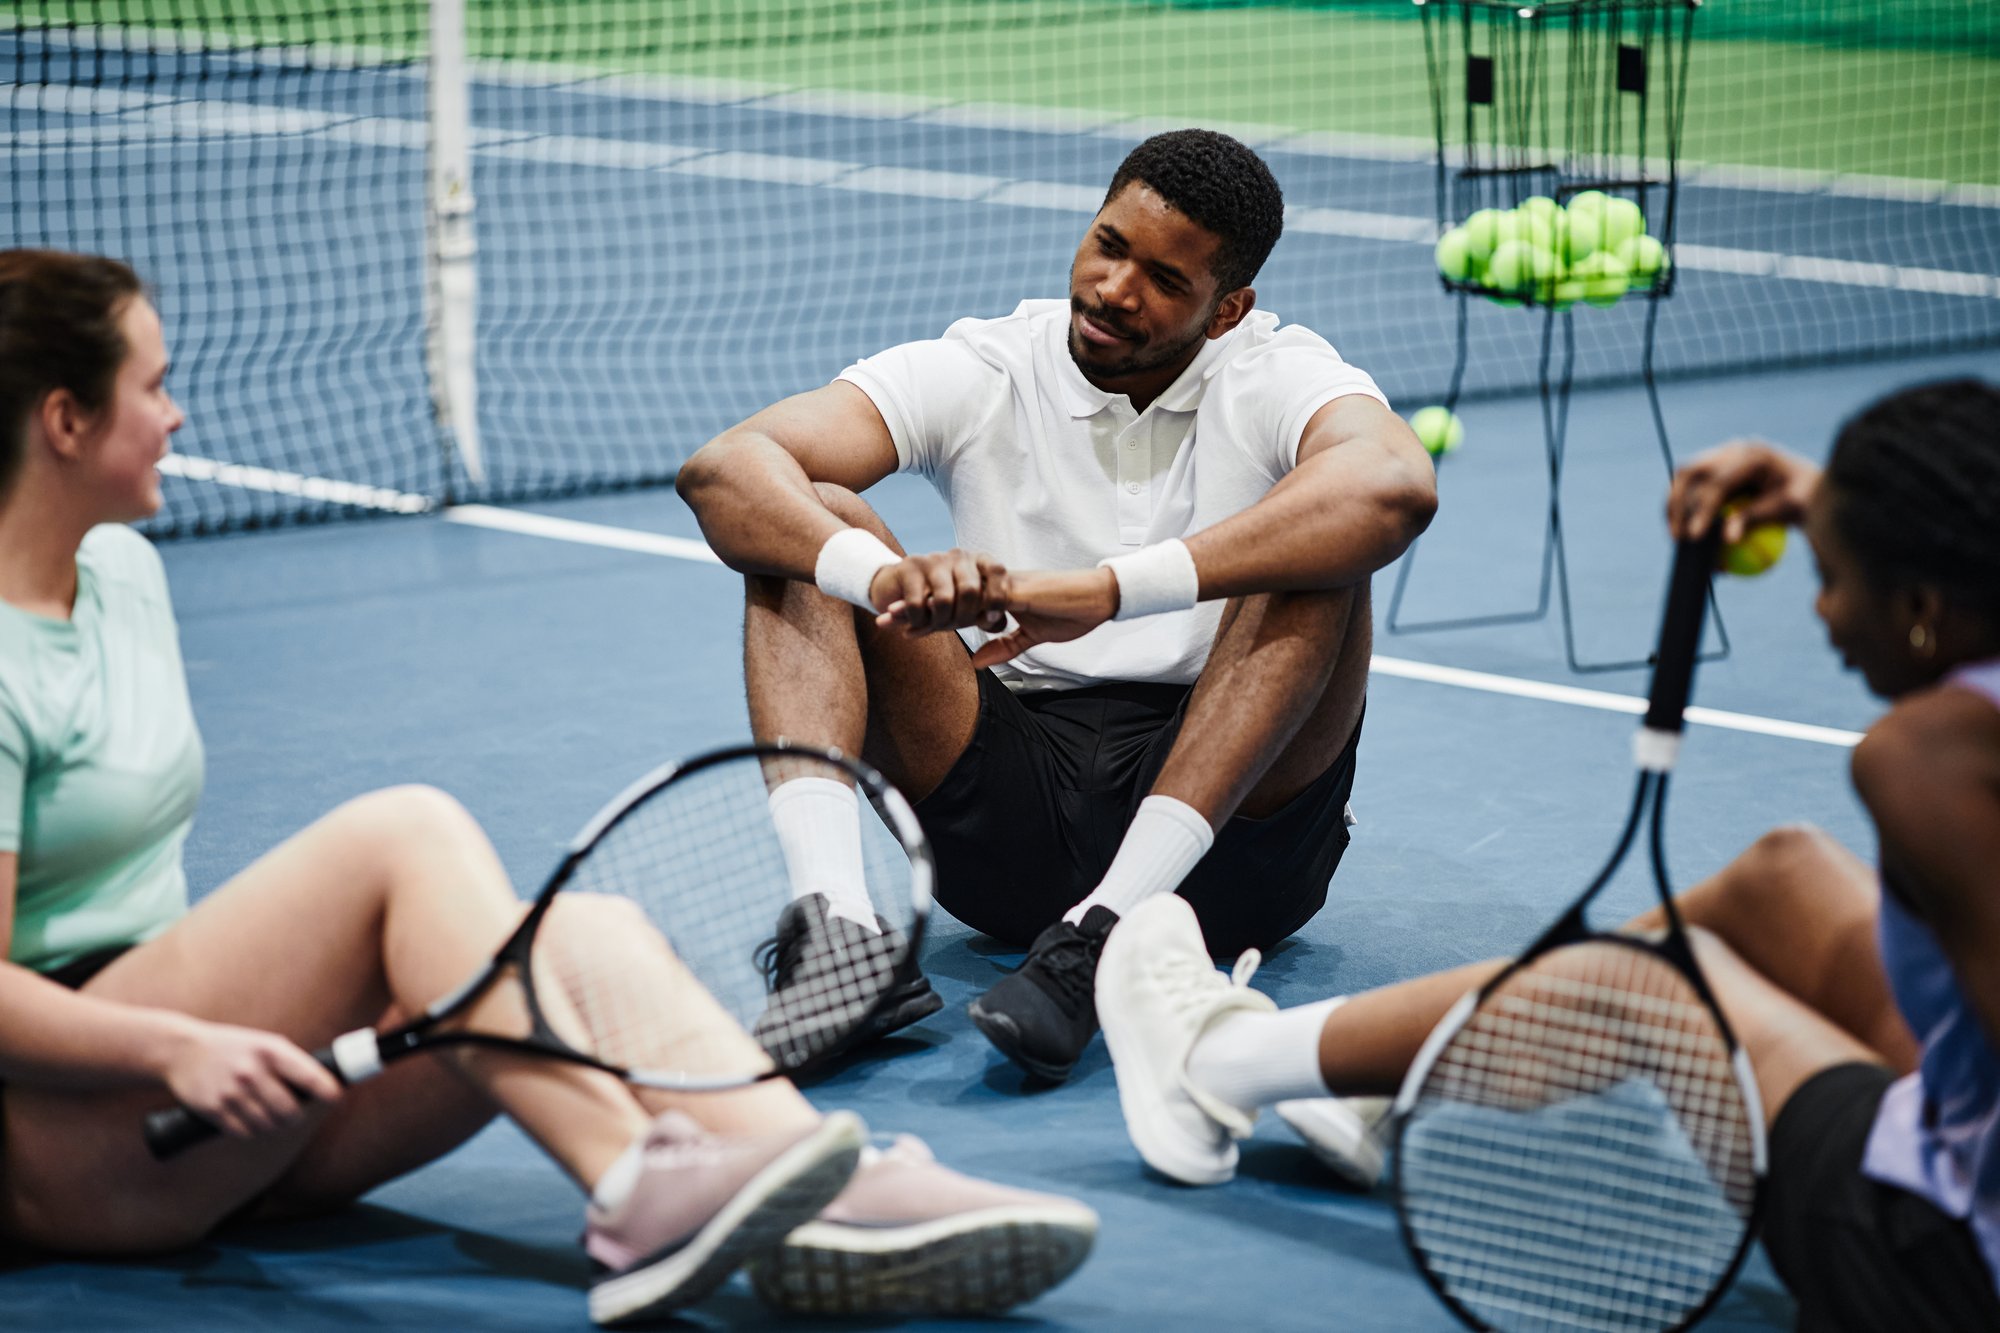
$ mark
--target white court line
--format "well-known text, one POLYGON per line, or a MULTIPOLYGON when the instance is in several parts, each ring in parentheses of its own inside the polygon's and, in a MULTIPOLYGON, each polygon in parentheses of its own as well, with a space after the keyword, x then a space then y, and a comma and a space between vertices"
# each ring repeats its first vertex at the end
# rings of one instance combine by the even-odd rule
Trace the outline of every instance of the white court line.
MULTIPOLYGON (((652 173, 661 172, 802 188, 829 188, 907 198, 943 198, 1003 207, 1050 209, 1090 217, 1102 202, 1097 186, 864 164, 840 160, 648 142, 473 127, 474 155, 652 173)), ((422 151, 428 130, 422 121, 303 111, 226 100, 174 101, 130 90, 73 88, 62 85, 16 85, 14 104, 27 109, 115 117, 114 124, 15 132, 11 139, 18 148, 47 145, 72 151, 114 149, 122 143, 193 137, 296 137, 422 151)), ((1680 242, 1674 260, 1682 270, 1977 299, 2000 299, 2000 275, 1839 260, 1680 242)), ((1294 205, 1286 210, 1286 225, 1296 232, 1431 246, 1439 234, 1431 218, 1294 205)))
POLYGON ((405 514, 428 512, 436 506, 427 496, 339 480, 234 463, 175 453, 160 460, 156 467, 164 474, 251 490, 405 514))
MULTIPOLYGON (((478 82, 554 89, 585 95, 679 102, 859 119, 929 123, 1002 131, 1097 135, 1135 141, 1156 130, 1179 128, 1181 120, 1143 117, 1129 112, 978 102, 876 91, 850 91, 688 75, 607 73, 602 67, 544 61, 482 58, 467 63, 478 82)), ((196 51, 241 63, 282 67, 357 68, 389 77, 424 78, 424 64, 418 55, 356 45, 258 46, 245 36, 97 24, 77 33, 24 26, 0 31, 56 45, 161 51, 196 51)), ((2000 185, 1685 160, 1679 162, 1683 183, 1797 194, 1942 203, 2000 209, 2000 185)), ((1255 148, 1307 155, 1405 162, 1434 161, 1437 147, 1429 138, 1213 122, 1208 127, 1232 133, 1255 148)), ((1657 161, 1614 155, 1602 163, 1620 176, 1664 169, 1657 161)), ((1462 149, 1451 149, 1449 165, 1462 165, 1462 149)))
POLYGON ((443 516, 449 522, 544 538, 719 565, 723 563, 705 543, 695 540, 482 505, 470 504, 448 507, 443 516))
MULTIPOLYGON (((701 541, 480 505, 460 505, 445 510, 446 521, 520 534, 721 565, 715 553, 701 541)), ((1375 655, 1370 662, 1374 673, 1429 683, 1631 715, 1643 715, 1648 705, 1646 699, 1375 655)), ((1856 732, 1695 706, 1686 709, 1687 722, 1710 727, 1850 748, 1861 738, 1856 732)))

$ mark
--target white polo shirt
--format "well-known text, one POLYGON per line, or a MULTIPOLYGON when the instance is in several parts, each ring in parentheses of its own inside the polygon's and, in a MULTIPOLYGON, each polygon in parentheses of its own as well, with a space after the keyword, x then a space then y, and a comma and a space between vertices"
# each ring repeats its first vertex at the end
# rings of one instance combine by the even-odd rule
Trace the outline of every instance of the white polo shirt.
MULTIPOLYGON (((1144 412, 1135 414, 1128 397, 1100 390, 1084 378, 1068 352, 1069 302, 1026 300, 1009 317, 959 320, 940 339, 903 344, 852 365, 839 376, 868 393, 892 433, 901 471, 923 474, 938 488, 951 513, 958 547, 992 555, 1012 569, 1078 569, 1149 544, 1198 532, 1254 504, 1293 467, 1304 426, 1325 403, 1356 392, 1387 402, 1370 376, 1349 364, 1319 335, 1258 309, 1224 337, 1209 341, 1188 368, 1144 412)), ((1074 642, 1038 646, 995 670, 1012 689, 1062 689, 1116 680, 1191 684, 1204 666, 1224 603, 1211 599, 1190 610, 1103 625, 1074 642)), ((990 636, 968 629, 961 634, 975 647, 990 636)))

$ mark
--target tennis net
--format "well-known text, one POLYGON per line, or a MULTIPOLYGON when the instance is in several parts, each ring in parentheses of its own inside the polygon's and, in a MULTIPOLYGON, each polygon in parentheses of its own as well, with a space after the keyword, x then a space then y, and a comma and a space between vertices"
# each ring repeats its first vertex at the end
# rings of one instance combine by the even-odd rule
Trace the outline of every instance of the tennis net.
MULTIPOLYGON (((1288 233, 1258 284, 1261 305, 1320 330, 1410 407, 1441 394, 1451 368, 1455 311, 1433 272, 1435 156, 1421 27, 1408 0, 1246 4, 1220 0, 464 0, 457 39, 434 45, 440 6, 403 0, 30 0, 0 20, 7 242, 110 252, 133 261, 156 289, 191 423, 177 440, 160 535, 658 483, 711 434, 769 401, 823 383, 855 357, 1065 288, 1069 256, 1119 157, 1146 133, 1188 123, 1233 130, 1264 152, 1288 192, 1288 233)), ((1657 369, 1678 376, 2000 343, 2000 17, 1954 0, 1713 0, 1696 19, 1681 164, 1678 291, 1661 312, 1657 369)), ((1469 395, 1517 393, 1535 384, 1540 316, 1478 305, 1470 313, 1469 395)), ((1637 371, 1643 315, 1632 305, 1580 314, 1578 381, 1615 384, 1637 371)))

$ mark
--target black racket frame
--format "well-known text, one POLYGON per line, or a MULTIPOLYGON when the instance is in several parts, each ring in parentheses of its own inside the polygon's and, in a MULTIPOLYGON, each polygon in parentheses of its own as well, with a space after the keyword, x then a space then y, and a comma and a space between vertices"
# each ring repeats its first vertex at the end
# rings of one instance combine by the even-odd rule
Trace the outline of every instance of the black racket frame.
MULTIPOLYGON (((855 780, 911 860, 913 911, 906 933, 907 945, 888 983, 867 1010, 856 1016, 847 1037, 790 1064, 774 1053, 770 1068, 727 1078, 694 1078, 671 1084, 646 1079, 646 1085, 686 1091, 722 1090, 778 1077, 799 1077, 842 1057, 868 1022, 915 973, 930 910, 935 869, 928 841, 905 800, 875 768, 839 750, 781 741, 743 743, 716 749, 651 770, 614 797, 579 831, 511 934, 479 972, 410 1021, 385 1033, 373 1033, 375 1063, 382 1066, 415 1053, 457 1046, 482 1047, 561 1060, 627 1078, 631 1072, 566 1043, 547 1020, 533 984, 530 957, 536 931, 587 855, 631 813, 673 784, 723 764, 747 758, 804 758, 839 767, 855 780), (525 1038, 472 1031, 434 1031, 439 1024, 461 1012, 510 969, 520 977, 530 1025, 525 1038)), ((165 1161, 223 1133, 218 1125, 178 1104, 147 1115, 142 1129, 147 1146, 157 1160, 165 1161)), ((342 1084, 350 1082, 332 1045, 312 1054, 342 1084)))

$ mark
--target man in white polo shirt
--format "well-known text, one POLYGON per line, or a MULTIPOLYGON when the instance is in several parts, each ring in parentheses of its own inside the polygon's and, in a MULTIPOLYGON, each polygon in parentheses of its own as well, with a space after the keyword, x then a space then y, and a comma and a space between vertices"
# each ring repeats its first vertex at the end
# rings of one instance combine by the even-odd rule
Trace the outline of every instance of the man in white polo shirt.
MULTIPOLYGON (((1368 377, 1312 332, 1256 309, 1251 283, 1283 227, 1280 189, 1261 159, 1231 137, 1189 129, 1147 139, 1122 164, 1074 259, 1069 300, 1027 301, 1005 318, 960 320, 939 339, 895 347, 850 367, 833 384, 780 402, 709 442, 680 472, 679 487, 721 559, 747 576, 746 681, 754 732, 859 751, 913 798, 939 859, 939 903, 971 927, 1030 949, 1025 963, 972 1005, 973 1020, 1008 1057, 1044 1080, 1065 1077, 1097 1028, 1091 984, 1103 939, 1120 914, 1158 892, 1182 892, 1220 956, 1277 942, 1318 911, 1343 849, 1370 650, 1369 576, 1405 550, 1435 512, 1434 474, 1426 453, 1368 377), (927 476, 949 504, 959 549, 908 556, 859 493, 897 470, 927 476)), ((862 889, 854 793, 808 779, 780 784, 771 801, 800 895, 779 928, 794 968, 818 950, 865 948, 881 929, 862 889)), ((919 980, 878 1021, 882 1033, 933 1012, 941 1001, 919 980)))

